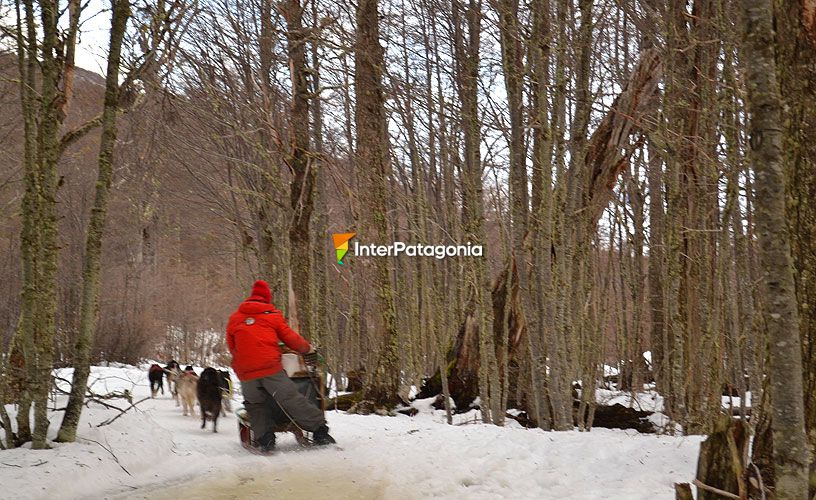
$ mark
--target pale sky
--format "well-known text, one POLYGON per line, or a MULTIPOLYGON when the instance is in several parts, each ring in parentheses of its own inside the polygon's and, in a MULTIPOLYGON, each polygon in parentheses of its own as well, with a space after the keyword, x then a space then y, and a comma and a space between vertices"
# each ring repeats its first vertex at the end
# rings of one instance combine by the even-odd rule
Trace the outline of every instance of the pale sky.
MULTIPOLYGON (((88 0, 87 5, 82 15, 80 35, 76 55, 76 64, 81 68, 104 75, 107 47, 109 40, 109 34, 111 15, 108 2, 104 0, 88 0)), ((0 1, 0 23, 9 26, 14 26, 16 22, 14 8, 4 1, 0 1)), ((67 27, 67 12, 60 21, 63 28, 67 27)))
POLYGON ((76 65, 82 68, 101 74, 105 73, 105 65, 111 18, 110 6, 107 1, 99 0, 89 0, 82 17, 81 31, 76 54, 76 65))

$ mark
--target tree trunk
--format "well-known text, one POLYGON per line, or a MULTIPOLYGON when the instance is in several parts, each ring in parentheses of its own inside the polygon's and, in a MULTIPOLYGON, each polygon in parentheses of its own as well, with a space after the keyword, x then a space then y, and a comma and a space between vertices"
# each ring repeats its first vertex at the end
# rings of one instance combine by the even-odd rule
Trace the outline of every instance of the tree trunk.
POLYGON ((96 330, 99 304, 99 296, 101 272, 101 254, 109 196, 113 171, 113 159, 117 128, 116 118, 119 98, 119 73, 123 38, 130 12, 129 0, 119 0, 113 3, 112 19, 103 114, 95 198, 88 229, 84 261, 82 299, 80 310, 80 325, 73 360, 74 371, 71 391, 57 439, 60 442, 73 442, 76 438, 76 432, 83 406, 90 368, 91 349, 96 330))
MULTIPOLYGON (((327 351, 331 349, 334 336, 327 333, 334 331, 334 323, 329 314, 331 296, 329 292, 331 285, 327 271, 328 265, 326 250, 329 248, 320 237, 328 237, 328 171, 318 165, 315 181, 315 196, 317 203, 317 212, 315 216, 315 233, 318 239, 312 245, 313 265, 312 270, 313 290, 313 309, 311 331, 307 332, 311 339, 327 351)), ((323 137, 323 118, 322 105, 319 94, 321 82, 320 77, 320 61, 317 41, 311 43, 311 64, 312 68, 311 91, 315 99, 311 106, 312 126, 312 139, 315 153, 318 157, 312 162, 322 162, 324 152, 323 137)), ((316 2, 311 2, 312 10, 312 28, 317 29, 320 23, 316 2)))
POLYGON ((289 318, 304 335, 311 335, 312 309, 311 277, 312 269, 312 261, 309 226, 314 206, 314 197, 316 173, 316 164, 313 160, 310 152, 309 97, 308 69, 306 65, 306 32, 303 26, 303 8, 298 0, 289 0, 280 7, 287 24, 286 36, 290 75, 292 86, 292 100, 290 113, 291 149, 286 160, 293 174, 290 190, 291 221, 289 226, 291 287, 293 291, 295 308, 289 311, 289 318))
POLYGON ((37 226, 39 208, 39 189, 37 135, 37 112, 35 106, 37 59, 37 36, 33 0, 24 0, 24 13, 17 2, 17 38, 20 81, 20 91, 24 128, 24 191, 21 210, 22 219, 21 238, 22 275, 23 283, 20 317, 12 344, 11 357, 22 361, 20 368, 14 371, 15 383, 20 387, 19 404, 16 418, 17 424, 17 445, 31 440, 30 411, 33 398, 32 390, 35 382, 34 329, 31 317, 35 306, 40 248, 40 236, 37 226), (23 24, 26 30, 24 35, 23 24))
POLYGON ((651 368, 658 390, 662 391, 664 382, 668 379, 665 375, 665 344, 666 332, 664 318, 664 310, 665 289, 663 280, 664 272, 665 246, 663 238, 665 216, 662 167, 662 162, 650 141, 649 146, 649 157, 647 167, 647 174, 649 198, 649 223, 648 288, 651 323, 650 328, 651 368))
MULTIPOLYGON (((51 372, 53 367, 54 337, 56 332, 58 232, 57 197, 58 186, 57 167, 61 150, 59 131, 65 117, 63 108, 66 104, 66 95, 59 86, 65 64, 74 64, 57 56, 60 46, 58 23, 58 6, 51 2, 40 2, 40 16, 42 39, 40 46, 41 92, 39 101, 36 164, 37 170, 35 177, 37 196, 33 231, 39 234, 34 249, 27 250, 34 258, 34 283, 29 282, 25 285, 31 296, 23 299, 28 308, 21 313, 24 323, 24 334, 33 334, 33 367, 30 381, 34 404, 35 427, 32 436, 32 449, 47 449, 48 411, 47 405, 51 382, 51 372)), ((28 0, 25 9, 34 8, 28 0)), ((32 34, 28 41, 36 40, 36 36, 32 34)), ((77 22, 76 16, 71 16, 72 22, 77 22)))
POLYGON ((769 338, 770 361, 769 374, 771 401, 771 426, 773 437, 776 484, 775 497, 781 499, 807 499, 808 485, 807 442, 805 433, 802 385, 802 369, 798 317, 788 230, 785 221, 785 187, 782 146, 784 140, 781 115, 782 107, 774 57, 774 36, 770 0, 744 0, 743 7, 745 22, 745 59, 747 68, 748 106, 750 113, 750 160, 756 173, 756 222, 765 289, 764 311, 769 338))
MULTIPOLYGON (((363 197, 372 239, 382 244, 387 241, 390 235, 387 210, 390 173, 389 146, 382 75, 385 66, 383 49, 379 39, 379 23, 378 0, 359 0, 356 11, 357 38, 355 44, 355 63, 354 86, 356 93, 355 123, 357 132, 356 163, 359 172, 370 172, 368 191, 363 197)), ((387 259, 379 258, 374 260, 373 268, 381 336, 381 348, 376 368, 370 376, 366 389, 366 397, 374 401, 377 406, 392 406, 397 402, 400 379, 399 370, 399 343, 392 283, 387 259)))
MULTIPOLYGON (((529 209, 528 176, 527 172, 523 97, 524 49, 518 24, 519 8, 519 0, 498 0, 496 6, 499 16, 499 21, 502 61, 509 116, 510 171, 509 175, 512 246, 511 260, 518 269, 519 285, 524 306, 521 310, 522 315, 531 313, 533 309, 529 286, 527 263, 528 256, 526 239, 528 227, 529 209)), ((503 403, 496 406, 495 415, 495 423, 500 426, 504 420, 507 391, 509 384, 508 367, 511 362, 506 342, 499 341, 497 348, 497 365, 502 383, 501 393, 496 402, 503 403)), ((507 333, 503 332, 500 339, 507 339, 507 333)))
MULTIPOLYGON (((805 422, 812 451, 811 464, 816 463, 816 415, 816 306, 816 282, 813 278, 816 274, 816 90, 813 85, 816 80, 816 6, 813 2, 781 2, 775 2, 774 19, 776 32, 777 68, 785 112, 785 165, 789 197, 787 211, 788 225, 791 232, 791 248, 794 265, 804 369, 805 422)), ((810 495, 816 494, 816 477, 812 477, 810 495)))
POLYGON ((552 214, 553 192, 552 187, 553 165, 552 157, 553 141, 550 124, 549 72, 551 35, 550 24, 550 0, 539 0, 530 5, 533 12, 533 29, 529 43, 529 51, 532 62, 532 71, 534 103, 532 120, 534 133, 533 140, 532 183, 530 233, 532 260, 533 264, 529 270, 530 306, 525 305, 530 359, 530 379, 533 417, 542 429, 549 430, 552 426, 552 417, 546 390, 547 374, 547 353, 546 332, 551 330, 549 319, 552 315, 552 261, 551 257, 552 235, 552 214))
MULTIPOLYGON (((462 168, 462 229, 464 240, 476 243, 484 242, 484 209, 482 175, 483 167, 480 154, 481 126, 478 109, 478 87, 481 33, 481 21, 480 2, 470 0, 466 8, 460 1, 455 1, 453 7, 454 49, 456 57, 456 85, 461 104, 461 123, 464 140, 464 164, 462 168)), ((492 309, 486 297, 490 288, 487 265, 484 258, 476 258, 471 260, 465 270, 464 287, 468 295, 465 315, 472 316, 470 323, 477 335, 479 346, 478 385, 483 421, 488 424, 493 421, 491 414, 491 397, 501 398, 500 393, 493 340, 492 309)))

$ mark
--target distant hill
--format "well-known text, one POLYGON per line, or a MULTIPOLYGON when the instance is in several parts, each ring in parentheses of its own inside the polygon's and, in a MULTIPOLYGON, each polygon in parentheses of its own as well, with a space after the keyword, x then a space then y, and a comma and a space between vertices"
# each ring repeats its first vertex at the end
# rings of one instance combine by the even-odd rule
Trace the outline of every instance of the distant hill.
MULTIPOLYGON (((221 328, 237 296, 234 262, 224 256, 234 243, 229 237, 229 226, 218 232, 212 229, 225 227, 218 215, 190 202, 190 188, 197 183, 169 152, 184 150, 186 139, 179 127, 165 122, 166 102, 148 101, 137 109, 120 116, 114 167, 114 177, 103 249, 103 271, 100 313, 100 334, 96 340, 95 354, 106 359, 134 361, 145 355, 161 355, 165 345, 210 349, 207 336, 198 338, 199 333, 221 328), (207 303, 203 312, 199 303, 207 303)), ((58 194, 60 260, 59 267, 57 360, 67 360, 71 355, 78 314, 86 227, 94 195, 100 130, 94 130, 67 150, 62 157, 58 170, 63 182, 58 194)), ((23 192, 22 154, 23 128, 16 56, 0 52, 0 241, 0 346, 7 345, 18 319, 20 282, 19 206, 23 192)), ((74 90, 63 132, 77 127, 101 112, 104 96, 104 77, 77 67, 74 90)))

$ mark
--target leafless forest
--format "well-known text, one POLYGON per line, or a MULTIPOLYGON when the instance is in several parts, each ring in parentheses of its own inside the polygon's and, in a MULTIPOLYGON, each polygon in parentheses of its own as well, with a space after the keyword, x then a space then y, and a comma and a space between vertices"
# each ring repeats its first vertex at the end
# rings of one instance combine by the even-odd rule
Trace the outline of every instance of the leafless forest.
POLYGON ((265 278, 293 327, 319 345, 332 374, 354 387, 348 404, 394 409, 414 384, 428 395, 447 394, 448 413, 479 403, 484 421, 503 426, 509 408, 523 410, 527 423, 550 431, 592 428, 598 386, 638 392, 647 384, 666 398, 666 414, 686 432, 722 436, 707 482, 749 499, 771 490, 778 498, 806 498, 816 430, 816 2, 755 0, 360 0, 356 3, 319 0, 105 0, 0 0, 0 338, 2 345, 0 399, 27 409, 13 422, 3 414, 8 445, 44 447, 51 368, 76 365, 75 386, 60 436, 69 442, 75 434, 89 363, 170 358, 192 363, 230 363, 222 333, 228 316, 256 278, 265 278), (483 244, 484 258, 355 258, 338 266, 330 234, 355 232, 360 243, 483 244), (99 51, 105 75, 76 67, 75 50, 83 41, 82 21, 96 13, 110 21, 99 51), (740 396, 740 407, 723 410, 722 395, 740 396))

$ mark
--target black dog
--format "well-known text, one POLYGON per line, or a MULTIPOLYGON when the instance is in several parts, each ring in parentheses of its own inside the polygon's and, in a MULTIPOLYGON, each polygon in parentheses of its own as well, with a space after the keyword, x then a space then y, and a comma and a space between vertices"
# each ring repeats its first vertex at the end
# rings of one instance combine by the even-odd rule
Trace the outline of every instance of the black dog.
POLYGON ((168 386, 177 377, 181 370, 179 363, 175 360, 170 360, 167 364, 164 369, 165 374, 168 380, 168 386))
POLYGON ((163 374, 164 372, 160 365, 156 364, 152 364, 149 369, 148 376, 150 384, 151 392, 151 397, 155 398, 160 389, 163 396, 164 393, 163 386, 163 374))
POLYGON ((226 416, 227 411, 231 412, 232 385, 232 381, 228 370, 219 370, 220 379, 219 380, 220 386, 222 393, 223 404, 222 411, 222 416, 226 416))
POLYGON ((204 429, 208 418, 213 421, 213 432, 217 432, 217 421, 221 411, 222 403, 221 375, 218 371, 211 367, 206 367, 200 375, 197 385, 197 395, 200 407, 202 419, 202 423, 201 428, 204 429))

